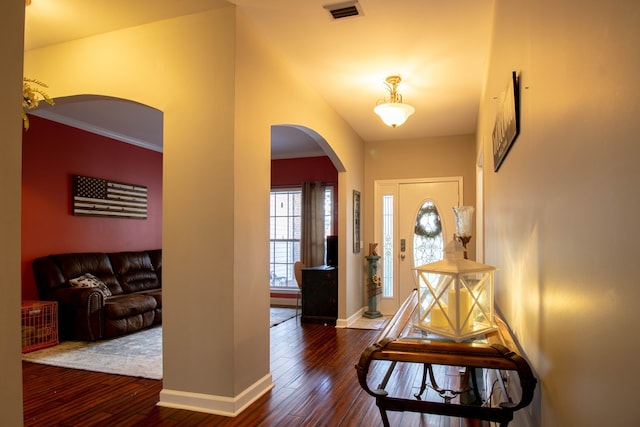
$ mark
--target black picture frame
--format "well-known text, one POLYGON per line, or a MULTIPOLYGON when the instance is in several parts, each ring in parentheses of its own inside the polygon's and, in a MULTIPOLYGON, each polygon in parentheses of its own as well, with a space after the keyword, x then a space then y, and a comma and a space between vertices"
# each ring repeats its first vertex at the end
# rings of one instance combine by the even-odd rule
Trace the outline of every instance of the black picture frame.
POLYGON ((494 126, 492 133, 493 154, 494 162, 494 172, 497 172, 503 163, 512 146, 520 132, 520 114, 519 83, 517 74, 514 70, 505 89, 498 100, 498 104, 494 126))
POLYGON ((353 253, 359 253, 361 249, 360 244, 360 192, 354 189, 353 194, 353 253))

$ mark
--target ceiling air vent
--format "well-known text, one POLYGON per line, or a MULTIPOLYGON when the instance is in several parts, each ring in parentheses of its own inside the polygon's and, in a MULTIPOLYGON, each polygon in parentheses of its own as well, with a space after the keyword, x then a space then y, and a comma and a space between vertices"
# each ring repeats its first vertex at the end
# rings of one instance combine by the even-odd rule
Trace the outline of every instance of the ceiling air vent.
POLYGON ((336 4, 327 5, 323 6, 330 14, 333 19, 336 20, 358 16, 362 16, 363 14, 361 7, 357 1, 352 1, 336 4))

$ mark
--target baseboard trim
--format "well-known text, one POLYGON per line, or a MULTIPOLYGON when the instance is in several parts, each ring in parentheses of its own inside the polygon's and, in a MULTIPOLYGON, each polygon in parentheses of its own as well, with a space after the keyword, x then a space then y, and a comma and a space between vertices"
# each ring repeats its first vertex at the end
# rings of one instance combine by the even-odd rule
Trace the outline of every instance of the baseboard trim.
POLYGON ((299 299, 300 295, 300 290, 297 288, 293 288, 289 289, 272 289, 270 292, 270 306, 291 307, 296 308, 296 303, 300 304, 301 300, 299 299))
POLYGON ((357 320, 361 317, 366 309, 366 307, 362 307, 364 308, 361 308, 355 313, 351 316, 346 319, 337 319, 336 326, 336 328, 347 328, 351 325, 357 320))
POLYGON ((271 297, 270 300, 270 305, 274 307, 283 307, 296 308, 296 298, 281 298, 271 297))
POLYGON ((236 397, 229 397, 164 389, 160 391, 158 406, 201 412, 230 417, 234 417, 238 415, 250 405, 274 387, 271 374, 268 374, 246 389, 236 397))

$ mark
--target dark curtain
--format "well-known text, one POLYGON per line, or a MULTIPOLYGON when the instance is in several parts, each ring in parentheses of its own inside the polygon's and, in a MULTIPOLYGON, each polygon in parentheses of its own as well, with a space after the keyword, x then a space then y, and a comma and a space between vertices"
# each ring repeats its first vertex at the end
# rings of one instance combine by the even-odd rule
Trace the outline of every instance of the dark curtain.
POLYGON ((301 233, 301 261, 307 266, 312 267, 324 264, 325 250, 325 243, 324 224, 325 220, 324 211, 325 189, 324 183, 318 182, 304 182, 302 185, 302 210, 301 233))

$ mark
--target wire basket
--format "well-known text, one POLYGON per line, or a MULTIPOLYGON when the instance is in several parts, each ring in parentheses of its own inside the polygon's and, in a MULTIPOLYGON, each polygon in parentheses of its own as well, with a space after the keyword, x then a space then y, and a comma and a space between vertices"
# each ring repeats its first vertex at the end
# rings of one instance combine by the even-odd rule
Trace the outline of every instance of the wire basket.
POLYGON ((43 301, 23 301, 21 312, 22 338, 22 353, 26 353, 32 351, 56 345, 59 343, 57 321, 58 323, 58 309, 57 302, 43 301))

